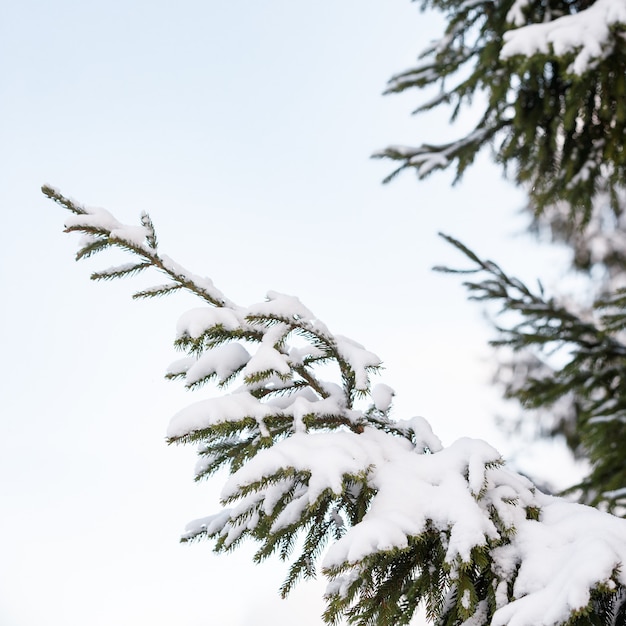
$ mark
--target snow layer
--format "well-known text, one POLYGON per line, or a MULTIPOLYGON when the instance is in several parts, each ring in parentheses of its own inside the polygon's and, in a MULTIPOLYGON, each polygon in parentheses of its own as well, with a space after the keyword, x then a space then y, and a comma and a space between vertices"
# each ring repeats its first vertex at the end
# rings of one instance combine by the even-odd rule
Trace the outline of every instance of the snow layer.
POLYGON ((189 386, 197 382, 213 375, 217 375, 220 382, 227 379, 250 360, 250 355, 246 349, 240 344, 235 342, 219 346, 204 353, 186 370, 186 384, 189 386))
POLYGON ((494 551, 496 565, 501 568, 503 575, 510 576, 519 564, 519 570, 514 587, 515 600, 497 609, 492 622, 493 626, 549 626, 566 622, 571 612, 582 609, 590 602, 590 590, 603 583, 609 588, 616 588, 611 578, 616 572, 620 584, 626 584, 626 576, 620 571, 626 560, 626 521, 604 513, 590 507, 539 494, 538 501, 541 506, 540 521, 524 520, 517 523, 515 541, 494 551))
POLYGON ((424 531, 428 522, 441 530, 451 531, 446 559, 451 564, 459 557, 468 562, 472 548, 486 544, 488 539, 497 539, 498 533, 489 517, 485 515, 473 492, 480 492, 486 480, 485 465, 499 462, 499 454, 490 446, 481 441, 462 439, 437 454, 417 454, 412 447, 396 446, 396 440, 377 431, 368 435, 379 444, 385 463, 377 463, 370 471, 369 483, 377 492, 363 521, 349 529, 346 534, 329 549, 323 564, 326 568, 335 567, 345 562, 355 563, 379 551, 407 547, 409 536, 416 536, 424 531))
POLYGON ((395 393, 393 389, 387 385, 380 383, 373 387, 371 394, 375 408, 382 412, 387 411, 390 407, 395 393))
POLYGON ((335 339, 338 351, 341 355, 351 366, 355 373, 355 380, 356 388, 360 390, 367 390, 369 387, 369 380, 368 369, 380 366, 382 362, 378 356, 368 351, 360 344, 346 337, 339 335, 335 335, 335 339))
POLYGON ((167 438, 178 438, 209 427, 216 424, 228 422, 240 422, 247 418, 251 418, 256 421, 263 436, 268 434, 263 422, 263 418, 276 412, 247 392, 240 392, 197 402, 180 411, 171 418, 167 431, 167 438))
POLYGON ((330 335, 327 326, 318 320, 314 315, 297 297, 284 294, 274 291, 268 291, 266 301, 250 306, 247 312, 248 315, 274 318, 297 322, 303 326, 307 326, 313 330, 326 335, 330 335))
POLYGON ((375 428, 366 428, 362 434, 346 431, 298 433, 259 453, 227 480, 221 496, 227 501, 262 478, 269 478, 288 468, 310 475, 306 492, 301 495, 297 504, 284 512, 280 523, 286 525, 296 523, 305 505, 312 504, 327 488, 336 494, 341 495, 346 476, 365 476, 369 486, 376 491, 369 510, 361 522, 347 530, 346 534, 330 548, 324 560, 324 567, 333 567, 346 562, 355 563, 379 551, 407 547, 407 537, 419 535, 429 522, 450 533, 446 559, 453 564, 457 558, 468 562, 472 548, 498 538, 498 531, 483 508, 496 502, 501 507, 519 509, 518 515, 524 516, 523 508, 508 502, 512 495, 526 503, 532 501, 531 484, 498 468, 500 458, 498 452, 486 443, 476 440, 462 439, 435 454, 421 454, 406 438, 391 436, 375 428), (502 492, 492 489, 491 498, 481 502, 478 496, 489 486, 494 487, 509 486, 502 492))
MULTIPOLYGON (((618 24, 626 26, 626 0, 598 0, 588 8, 575 14, 563 16, 548 22, 537 24, 530 24, 509 31, 504 34, 504 44, 501 51, 501 58, 505 59, 518 55, 531 56, 535 54, 553 54, 560 56, 576 52, 575 58, 569 69, 573 73, 582 74, 592 69, 597 61, 608 55, 617 43, 610 30, 618 24)), ((524 19, 522 12, 524 1, 514 3, 508 19, 516 25, 520 25, 524 19)), ((624 45, 623 39, 618 45, 624 45)))
POLYGON ((279 375, 285 376, 289 376, 291 372, 291 367, 288 356, 282 353, 274 347, 273 337, 267 333, 263 342, 257 349, 242 372, 244 376, 250 377, 267 372, 274 372, 279 375))
POLYGON ((235 330, 241 326, 242 320, 231 308, 202 307, 194 309, 188 311, 180 317, 176 327, 176 334, 178 338, 185 336, 196 339, 212 327, 220 326, 229 331, 235 330))
POLYGON ((149 231, 146 227, 142 226, 125 225, 118 221, 110 212, 105 209, 97 207, 87 207, 80 205, 85 213, 72 215, 66 218, 65 223, 66 228, 84 227, 104 231, 108 231, 112 238, 123 240, 135 247, 141 248, 145 246, 146 237, 149 235, 149 231))

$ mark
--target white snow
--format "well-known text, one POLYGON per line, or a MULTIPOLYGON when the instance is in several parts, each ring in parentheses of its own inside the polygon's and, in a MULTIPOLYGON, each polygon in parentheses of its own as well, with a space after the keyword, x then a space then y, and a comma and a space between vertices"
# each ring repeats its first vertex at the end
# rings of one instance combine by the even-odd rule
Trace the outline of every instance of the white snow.
POLYGON ((216 288, 213 282, 210 278, 200 276, 191 272, 165 254, 160 256, 161 260, 165 269, 172 274, 179 278, 184 280, 193 285, 200 290, 205 292, 213 301, 232 310, 238 310, 238 306, 224 296, 220 290, 216 288))
POLYGON ((197 534, 202 531, 213 533, 224 525, 230 518, 231 509, 224 509, 217 514, 193 520, 188 523, 185 528, 185 533, 183 533, 182 538, 189 538, 197 534))
POLYGON ((418 451, 422 452, 426 450, 430 452, 438 452, 444 448, 439 438, 435 435, 429 422, 424 418, 420 416, 416 416, 407 420, 398 420, 393 424, 401 431, 407 433, 413 433, 415 440, 415 446, 418 451))
POLYGON ((145 246, 145 240, 149 233, 148 229, 143 226, 134 226, 122 224, 111 213, 105 209, 97 207, 86 207, 82 207, 86 212, 83 214, 74 214, 66 218, 65 223, 66 228, 77 227, 83 226, 100 230, 109 231, 110 236, 127 242, 136 247, 140 248, 145 246))
POLYGON ((110 235, 111 237, 121 239, 131 243, 138 247, 143 247, 146 239, 150 231, 143 226, 122 225, 120 227, 112 229, 110 235))
POLYGON ((327 327, 315 317, 313 313, 296 297, 284 294, 274 291, 268 291, 266 301, 250 306, 247 311, 247 315, 272 317, 297 322, 302 325, 310 327, 311 329, 323 334, 329 334, 327 327))
POLYGON ((285 324, 277 323, 270 327, 265 329, 262 341, 250 359, 243 371, 244 377, 250 377, 267 372, 273 372, 281 376, 289 376, 291 373, 291 364, 288 355, 278 350, 275 346, 280 343, 285 335, 289 333, 289 328, 285 324))
MULTIPOLYGON (((470 466, 476 467, 475 457, 485 463, 499 460, 499 454, 492 448, 480 441, 461 440, 436 454, 415 454, 413 448, 408 449, 403 445, 396 447, 396 438, 385 437, 393 441, 385 441, 378 431, 372 437, 381 446, 385 461, 371 470, 369 483, 378 490, 362 522, 350 528, 344 536, 329 549, 324 561, 324 567, 336 566, 344 562, 355 562, 379 550, 407 547, 407 536, 415 536, 421 532, 429 521, 438 529, 451 532, 446 559, 451 564, 458 558, 468 561, 472 547, 484 545, 489 538, 496 538, 498 533, 479 503, 469 490, 464 474, 470 466)), ((469 478, 475 482, 484 480, 485 471, 469 478)))
POLYGON ((178 338, 186 336, 196 339, 209 329, 216 326, 220 326, 229 331, 235 330, 241 327, 242 321, 240 317, 230 308, 226 308, 210 307, 209 306, 189 310, 180 317, 176 327, 176 335, 178 338))
MULTIPOLYGON (((493 619, 492 626, 549 626, 567 621, 571 612, 585 607, 589 603, 591 589, 602 583, 615 586, 610 579, 615 570, 624 570, 621 564, 626 563, 626 521, 586 506, 539 494, 538 501, 542 509, 539 521, 524 520, 517 523, 514 543, 494 550, 496 565, 509 575, 519 564, 519 571, 514 587, 515 600, 497 609, 493 619)), ((618 579, 622 585, 626 583, 624 571, 618 571, 618 579)))
POLYGON ((372 388, 371 395, 375 408, 384 412, 390 408, 395 393, 393 389, 387 385, 382 383, 379 383, 372 388))
MULTIPOLYGON (((614 45, 624 45, 623 39, 614 44, 611 28, 619 24, 626 25, 626 0, 598 0, 588 8, 575 14, 562 16, 548 22, 537 24, 529 24, 509 31, 504 34, 504 44, 501 50, 501 58, 505 59, 518 55, 530 56, 539 53, 561 55, 576 52, 575 58, 569 69, 573 73, 582 74, 592 69, 597 61, 602 59, 612 51, 614 45)), ((525 2, 515 2, 509 14, 509 20, 516 25, 523 23, 522 9, 525 2)))
POLYGON ((197 402, 181 410, 171 418, 167 431, 167 438, 173 438, 182 437, 215 424, 227 422, 239 422, 249 417, 256 421, 263 436, 268 435, 267 430, 263 422, 264 417, 277 413, 272 408, 262 403, 248 392, 240 392, 238 393, 225 395, 221 397, 208 399, 197 402))
POLYGON ((250 360, 250 354, 240 343, 234 342, 218 346, 202 354, 189 368, 186 372, 186 384, 189 386, 209 376, 216 375, 220 381, 224 381, 250 360))
POLYGON ((222 498, 227 498, 237 493, 239 488, 256 481, 262 476, 271 476, 284 467, 291 467, 298 471, 304 471, 312 473, 309 483, 309 498, 311 503, 327 488, 337 494, 341 494, 344 475, 356 475, 366 470, 371 462, 381 458, 379 449, 366 437, 359 440, 360 436, 348 431, 335 431, 326 433, 297 433, 288 438, 278 442, 271 448, 260 452, 243 467, 228 479, 222 491, 222 498))
POLYGON ((471 595, 469 589, 465 589, 465 590, 461 598, 461 603, 463 607, 468 611, 471 606, 471 595))
POLYGON ((356 388, 360 390, 367 390, 369 387, 369 376, 368 369, 380 366, 382 362, 378 356, 367 350, 360 344, 346 337, 339 335, 335 335, 335 340, 338 351, 354 371, 356 388))
POLYGON ((178 375, 186 373, 192 365, 193 365, 197 362, 197 358, 192 356, 188 356, 170 363, 166 370, 166 375, 178 375))
POLYGON ((529 0, 515 0, 512 5, 507 14, 507 21, 517 27, 522 26, 526 23, 526 18, 524 14, 524 11, 529 4, 529 0))
POLYGON ((85 226, 106 230, 122 228, 123 226, 110 212, 103 208, 97 207, 88 207, 81 205, 80 206, 86 212, 82 214, 73 214, 67 217, 64 222, 66 227, 85 226))

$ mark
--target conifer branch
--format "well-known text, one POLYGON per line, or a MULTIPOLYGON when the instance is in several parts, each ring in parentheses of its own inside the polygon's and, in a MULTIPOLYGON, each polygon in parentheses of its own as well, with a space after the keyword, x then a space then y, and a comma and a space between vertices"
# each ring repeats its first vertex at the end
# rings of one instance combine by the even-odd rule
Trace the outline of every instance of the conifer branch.
MULTIPOLYGON (((221 293, 213 287, 211 282, 193 275, 168 257, 159 255, 157 251, 157 240, 153 225, 148 215, 144 212, 141 219, 142 225, 139 237, 134 229, 121 224, 105 211, 97 209, 90 209, 64 196, 57 190, 45 184, 41 191, 48 197, 84 220, 76 219, 66 225, 66 232, 77 232, 96 237, 78 253, 77 260, 88 257, 109 247, 117 247, 139 257, 142 261, 135 267, 153 267, 166 275, 178 286, 196 295, 216 307, 238 308, 233 303, 225 299, 221 293), (145 240, 147 245, 142 244, 145 240)), ((103 273, 96 273, 91 277, 97 280, 103 278, 103 273)), ((133 272, 122 273, 116 277, 131 276, 133 272)), ((146 297, 145 292, 135 297, 146 297)), ((168 292, 162 291, 154 295, 161 295, 168 292)))
POLYGON ((440 145, 423 144, 416 148, 388 148, 374 155, 402 162, 385 180, 389 180, 408 167, 414 167, 421 178, 436 170, 455 165, 457 181, 482 148, 491 148, 497 163, 515 170, 514 181, 528 190, 533 210, 540 214, 557 201, 565 200, 572 216, 581 215, 585 224, 589 220, 592 201, 600 191, 606 191, 614 209, 619 210, 618 190, 626 185, 626 156, 621 148, 626 127, 626 50, 623 44, 623 34, 626 29, 626 12, 621 4, 606 0, 578 0, 547 3, 540 0, 498 3, 490 1, 428 0, 422 6, 437 9, 445 14, 447 24, 441 37, 420 52, 420 64, 392 77, 385 93, 438 88, 438 93, 415 110, 421 112, 452 105, 451 121, 471 106, 475 95, 480 95, 482 104, 481 122, 476 129, 492 129, 481 135, 475 133, 454 144, 440 145))
POLYGON ((439 267, 434 269, 451 273, 473 274, 483 278, 462 283, 468 289, 470 299, 500 305, 496 320, 509 313, 507 322, 492 322, 498 336, 489 342, 494 346, 540 354, 548 361, 553 353, 561 355, 552 367, 536 368, 524 380, 506 388, 506 397, 518 399, 527 408, 552 407, 564 398, 570 397, 577 443, 591 462, 590 474, 567 491, 579 491, 585 501, 594 505, 602 503, 612 510, 626 504, 626 490, 623 494, 620 489, 626 482, 626 471, 610 443, 626 436, 626 345, 622 331, 626 324, 626 310, 622 293, 600 297, 585 317, 552 298, 547 298, 542 288, 535 294, 520 280, 507 274, 494 262, 481 259, 462 243, 446 235, 441 236, 471 260, 475 267, 461 271, 439 267))
POLYGON ((158 297, 169 294, 184 288, 184 285, 180 283, 174 283, 168 284, 154 286, 141 291, 135 292, 132 296, 133 299, 143 299, 147 298, 158 297))
MULTIPOLYGON (((166 274, 171 282, 139 293, 137 297, 153 297, 186 288, 200 298, 204 306, 187 312, 178 320, 175 346, 188 354, 170 366, 167 377, 182 379, 191 390, 211 381, 219 393, 185 407, 172 417, 167 432, 168 443, 198 443, 197 482, 224 468, 229 472, 221 493, 222 511, 190 523, 180 541, 212 539, 215 551, 229 552, 249 538, 257 543, 256 562, 275 554, 291 563, 280 593, 285 596, 299 580, 323 572, 328 578, 326 623, 336 623, 343 618, 358 626, 396 626, 409 623, 421 602, 439 625, 520 623, 547 626, 585 615, 606 617, 614 607, 613 595, 626 589, 620 566, 626 559, 626 528, 599 511, 542 495, 529 481, 504 467, 498 452, 483 441, 462 438, 444 448, 424 418, 395 421, 389 416, 393 391, 384 385, 372 389, 371 376, 381 368, 381 360, 358 343, 333 333, 296 298, 269 291, 266 301, 245 308, 234 305, 206 279, 196 277, 159 252, 153 224, 145 214, 139 227, 124 226, 105 210, 84 208, 48 187, 44 192, 73 213, 65 228, 91 236, 85 256, 109 245, 133 254, 139 262, 95 273, 96 279, 121 278, 152 267, 166 274), (603 567, 588 573, 588 557, 577 550, 578 528, 594 532, 603 567), (560 618, 545 620, 544 596, 569 598, 558 606, 560 618), (554 575, 554 568, 573 572, 565 582, 554 575), (563 543, 575 546, 571 553, 558 549, 563 543), (333 364, 327 381, 323 365, 333 364), (529 552, 529 537, 539 545, 529 552), (360 406, 369 395, 371 406, 360 406), (221 388, 234 385, 228 394, 221 388)), ((623 347, 609 332, 535 293, 491 261, 484 261, 458 241, 447 238, 475 264, 468 272, 477 279, 466 283, 475 299, 500 301, 503 310, 523 318, 512 328, 502 329, 511 345, 526 340, 542 346, 559 340, 549 332, 556 321, 568 330, 575 354, 591 376, 604 376, 594 389, 621 386, 623 347), (613 358, 607 358, 609 344, 614 348, 613 358)), ((616 414, 609 397, 590 391, 585 397, 590 437, 605 426, 600 418, 611 412, 611 428, 616 414)), ((565 368, 556 388, 537 380, 533 392, 550 397, 562 392, 558 386, 581 385, 579 364, 571 371, 565 368)), ((615 327, 624 296, 602 301, 602 316, 615 327)), ((614 451, 610 463, 598 464, 597 471, 612 471, 623 455, 614 451)), ((604 501, 622 502, 626 492, 603 493, 604 501)))
POLYGON ((415 168, 419 179, 425 178, 435 170, 445 169, 457 161, 455 181, 460 179, 464 171, 473 161, 475 156, 484 144, 492 141, 500 131, 510 125, 510 120, 503 118, 476 127, 474 131, 466 136, 456 141, 445 144, 437 145, 424 144, 418 147, 392 146, 373 154, 373 158, 386 158, 403 163, 399 167, 386 177, 383 182, 388 183, 406 168, 415 168))
POLYGON ((150 263, 145 263, 138 263, 140 264, 133 263, 111 268, 98 272, 92 273, 90 277, 93 280, 111 280, 117 278, 121 278, 133 276, 152 266, 150 263))

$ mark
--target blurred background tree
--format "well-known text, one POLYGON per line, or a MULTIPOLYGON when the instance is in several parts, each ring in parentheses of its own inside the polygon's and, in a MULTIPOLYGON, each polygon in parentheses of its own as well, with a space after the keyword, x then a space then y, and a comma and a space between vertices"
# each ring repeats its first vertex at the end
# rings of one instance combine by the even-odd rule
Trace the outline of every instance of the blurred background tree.
POLYGON ((576 291, 547 294, 541 284, 533 291, 490 261, 482 260, 459 242, 449 239, 474 263, 470 270, 482 276, 466 283, 473 299, 497 302, 500 312, 494 321, 499 358, 496 380, 502 385, 505 398, 518 401, 524 409, 513 423, 514 427, 534 419, 536 437, 561 438, 575 457, 590 462, 586 478, 570 488, 585 502, 622 512, 626 494, 626 468, 622 460, 626 444, 625 325, 626 195, 626 125, 626 2, 607 0, 475 0, 425 0, 421 8, 442 11, 446 20, 445 32, 419 55, 419 64, 391 78, 386 93, 398 93, 411 89, 426 90, 431 96, 416 109, 417 113, 450 106, 452 122, 468 108, 479 112, 474 129, 456 141, 440 145, 424 143, 416 147, 390 146, 374 156, 400 162, 387 181, 406 169, 414 169, 420 179, 437 169, 454 168, 457 181, 482 149, 488 149, 506 174, 527 193, 528 229, 542 240, 569 249, 569 272, 577 275, 576 291))

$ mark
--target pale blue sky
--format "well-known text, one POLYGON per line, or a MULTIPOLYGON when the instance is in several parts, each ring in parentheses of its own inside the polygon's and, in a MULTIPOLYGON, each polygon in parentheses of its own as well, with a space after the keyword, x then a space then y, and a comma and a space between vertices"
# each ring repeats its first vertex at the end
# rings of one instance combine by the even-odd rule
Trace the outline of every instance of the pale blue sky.
POLYGON ((497 396, 488 386, 490 370, 484 345, 488 330, 454 278, 433 275, 430 266, 461 261, 436 235, 442 229, 529 276, 546 261, 528 243, 511 237, 523 224, 515 215, 522 201, 484 157, 459 188, 450 189, 448 174, 419 183, 408 173, 389 186, 379 184, 392 165, 368 159, 372 152, 391 143, 413 143, 455 136, 444 116, 410 118, 418 96, 381 97, 387 78, 411 64, 419 51, 438 31, 438 22, 407 0, 279 1, 226 0, 53 2, 23 0, 0 8, 0 208, 0 270, 5 295, 1 309, 3 433, 0 443, 0 623, 9 626, 170 626, 320 624, 319 589, 303 589, 288 603, 276 599, 284 567, 252 567, 247 554, 216 558, 207 544, 182 546, 176 542, 187 520, 214 511, 217 488, 192 484, 193 449, 167 449, 163 439, 168 418, 192 398, 161 376, 175 355, 170 347, 176 318, 193 303, 183 299, 131 302, 132 282, 93 285, 88 271, 111 264, 105 257, 87 266, 73 263, 76 242, 62 233, 63 212, 42 197, 38 188, 46 181, 83 202, 107 207, 124 221, 134 222, 142 209, 152 213, 164 250, 189 268, 211 276, 222 290, 243 304, 261 300, 268 288, 298 295, 330 328, 356 339, 381 356, 388 367, 384 381, 397 389, 397 415, 425 414, 445 441, 464 434, 498 439, 491 422, 497 396))

